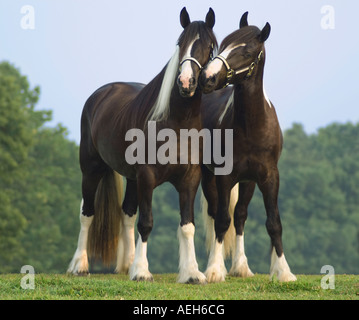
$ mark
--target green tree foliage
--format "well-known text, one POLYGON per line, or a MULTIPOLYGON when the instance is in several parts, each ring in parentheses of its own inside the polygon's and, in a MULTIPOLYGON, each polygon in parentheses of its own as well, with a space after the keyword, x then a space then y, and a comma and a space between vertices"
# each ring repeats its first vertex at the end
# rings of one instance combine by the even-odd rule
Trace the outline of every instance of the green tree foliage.
MULTIPOLYGON (((34 110, 40 91, 38 87, 30 88, 27 78, 9 63, 3 62, 0 66, 0 272, 19 272, 22 265, 31 264, 37 272, 64 273, 75 250, 80 226, 78 216, 81 197, 81 174, 78 162, 78 145, 68 139, 66 129, 60 125, 53 128, 45 126, 47 121, 51 119, 51 112, 34 110)), ((283 241, 286 257, 294 273, 319 273, 322 266, 327 264, 332 265, 337 273, 359 273, 359 160, 359 124, 331 124, 314 134, 307 134, 299 123, 284 132, 284 148, 279 165, 281 181, 279 200, 279 206, 283 228, 283 241)), ((148 256, 151 273, 178 272, 178 249, 177 230, 180 222, 178 194, 172 185, 166 183, 155 189, 153 200, 154 227, 149 239, 148 256)), ((245 228, 245 244, 248 261, 253 272, 268 273, 270 262, 270 241, 265 226, 266 216, 261 194, 257 189, 249 208, 249 213, 245 228)), ((200 190, 196 198, 195 209, 196 234, 195 238, 197 258, 201 270, 206 269, 207 255, 205 248, 204 228, 199 206, 200 190)), ((94 271, 104 271, 96 264, 94 271)))
POLYGON ((65 128, 59 126, 55 128, 47 128, 43 125, 51 118, 51 111, 35 111, 35 105, 39 96, 39 86, 31 90, 26 77, 21 75, 19 71, 7 62, 2 62, 0 66, 0 219, 0 272, 19 272, 22 265, 32 264, 37 272, 45 271, 61 272, 69 257, 69 252, 73 247, 76 240, 77 222, 71 214, 74 207, 79 206, 80 176, 78 165, 78 146, 74 143, 67 140, 65 128))

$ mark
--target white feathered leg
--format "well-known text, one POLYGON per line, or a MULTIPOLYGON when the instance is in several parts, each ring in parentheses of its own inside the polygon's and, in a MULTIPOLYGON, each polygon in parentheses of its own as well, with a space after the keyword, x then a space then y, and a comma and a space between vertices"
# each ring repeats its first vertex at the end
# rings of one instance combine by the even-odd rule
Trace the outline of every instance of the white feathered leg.
POLYGON ((118 247, 117 258, 117 262, 115 272, 120 273, 128 273, 129 269, 132 264, 134 260, 135 254, 135 228, 136 214, 131 217, 124 213, 122 227, 120 231, 118 247))
MULTIPOLYGON (((81 224, 77 248, 73 258, 68 268, 67 272, 76 275, 85 275, 89 273, 89 267, 87 251, 88 236, 88 232, 91 224, 93 220, 93 216, 89 217, 85 216, 80 213, 80 222, 81 224)), ((82 209, 82 204, 81 207, 82 209)))
POLYGON ((229 274, 233 276, 240 277, 250 277, 254 276, 248 265, 248 263, 247 258, 245 254, 244 243, 244 234, 240 235, 236 235, 236 243, 234 256, 232 260, 232 266, 230 271, 229 274))
POLYGON ((225 277, 227 273, 227 271, 224 262, 224 253, 223 242, 219 243, 217 239, 214 239, 211 247, 208 264, 205 274, 206 277, 208 282, 220 282, 225 281, 225 277))
POLYGON ((289 266, 285 258, 284 253, 279 257, 277 255, 275 248, 273 248, 271 257, 270 278, 271 280, 275 274, 276 275, 279 281, 283 282, 296 281, 297 279, 295 275, 291 273, 289 266))
POLYGON ((179 272, 178 283, 195 283, 202 284, 206 282, 206 278, 204 274, 199 271, 195 253, 194 239, 195 227, 191 222, 187 224, 179 227, 177 233, 179 241, 179 272))
POLYGON ((147 250, 147 242, 142 242, 142 238, 139 234, 135 251, 135 257, 133 262, 129 270, 130 278, 131 280, 144 281, 152 281, 153 279, 152 275, 149 271, 148 269, 147 250))

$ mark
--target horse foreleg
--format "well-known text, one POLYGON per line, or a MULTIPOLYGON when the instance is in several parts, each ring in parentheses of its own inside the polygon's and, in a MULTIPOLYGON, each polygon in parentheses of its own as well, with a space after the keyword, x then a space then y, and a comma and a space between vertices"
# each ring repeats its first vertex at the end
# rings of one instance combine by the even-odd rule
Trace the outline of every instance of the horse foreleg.
POLYGON ((232 261, 232 266, 229 273, 230 275, 240 277, 249 277, 254 276, 248 265, 247 258, 245 254, 244 243, 244 225, 248 214, 247 209, 250 202, 252 198, 255 188, 255 183, 253 182, 248 183, 240 183, 238 187, 238 200, 237 204, 235 208, 234 217, 234 223, 236 230, 236 242, 234 254, 232 261))
POLYGON ((275 274, 279 281, 287 282, 288 281, 296 281, 295 275, 291 273, 289 266, 284 255, 282 241, 282 227, 277 202, 279 187, 279 175, 278 170, 274 169, 266 175, 263 183, 259 183, 258 185, 262 193, 267 215, 266 228, 271 239, 272 249, 270 273, 271 280, 275 274))
POLYGON ((224 237, 229 227, 231 219, 229 213, 229 204, 230 200, 231 186, 229 182, 224 176, 217 176, 216 181, 218 196, 218 206, 217 213, 215 219, 215 233, 216 235, 211 247, 208 264, 205 273, 208 282, 219 282, 224 281, 226 276, 227 272, 224 262, 224 247, 223 245, 224 237))
POLYGON ((178 282, 183 283, 190 283, 201 284, 206 282, 206 278, 204 274, 199 271, 195 253, 194 238, 195 229, 194 222, 194 201, 199 181, 199 174, 198 177, 198 182, 191 186, 179 191, 180 200, 181 222, 177 233, 179 241, 179 273, 178 282))

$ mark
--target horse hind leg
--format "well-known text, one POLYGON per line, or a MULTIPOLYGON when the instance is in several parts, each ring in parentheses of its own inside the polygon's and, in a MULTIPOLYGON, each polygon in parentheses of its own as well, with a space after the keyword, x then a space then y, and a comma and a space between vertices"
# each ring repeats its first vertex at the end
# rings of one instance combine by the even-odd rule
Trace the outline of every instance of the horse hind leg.
POLYGON ((231 195, 231 203, 233 198, 238 200, 238 201, 235 207, 234 218, 234 222, 236 230, 236 243, 232 261, 232 266, 229 273, 231 276, 242 277, 251 277, 254 275, 248 266, 248 262, 247 258, 245 254, 244 243, 244 225, 248 214, 247 209, 254 192, 255 188, 255 182, 250 182, 248 183, 241 183, 236 185, 238 188, 233 187, 231 195))
POLYGON ((117 262, 115 272, 127 274, 134 260, 135 254, 135 231, 136 213, 138 204, 137 195, 137 181, 133 180, 127 179, 127 184, 126 188, 125 197, 122 206, 122 227, 120 230, 117 257, 117 262))
POLYGON ((73 257, 69 265, 67 272, 76 275, 87 275, 89 272, 88 253, 88 249, 89 229, 92 224, 94 216, 94 208, 95 196, 98 185, 102 178, 105 171, 104 166, 99 166, 100 170, 83 170, 82 185, 82 192, 83 198, 81 203, 80 214, 80 231, 78 239, 77 248, 73 257))
POLYGON ((137 191, 139 210, 139 217, 137 227, 139 234, 135 250, 135 254, 133 262, 129 270, 130 279, 138 281, 153 281, 153 277, 149 270, 147 255, 147 241, 153 226, 152 205, 152 196, 155 185, 155 176, 152 170, 147 167, 142 167, 137 174, 137 191))
POLYGON ((93 220, 93 216, 88 217, 82 214, 83 199, 81 203, 80 216, 80 223, 81 225, 78 240, 77 248, 74 255, 72 260, 69 265, 67 272, 68 273, 81 276, 89 274, 89 267, 87 250, 88 236, 89 229, 93 220))

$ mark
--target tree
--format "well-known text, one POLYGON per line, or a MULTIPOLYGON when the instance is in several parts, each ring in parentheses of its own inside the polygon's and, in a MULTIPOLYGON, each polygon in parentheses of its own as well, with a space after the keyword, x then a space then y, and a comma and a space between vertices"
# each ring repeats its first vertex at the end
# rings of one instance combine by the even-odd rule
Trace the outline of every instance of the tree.
POLYGON ((1 191, 0 196, 0 264, 6 266, 13 260, 12 253, 17 252, 20 257, 23 252, 20 240, 26 226, 26 220, 13 203, 17 197, 17 191, 14 187, 26 174, 24 167, 32 141, 34 125, 46 114, 34 111, 34 106, 38 99, 39 91, 38 86, 31 90, 26 77, 21 76, 20 72, 7 62, 0 63, 0 187, 1 191))

